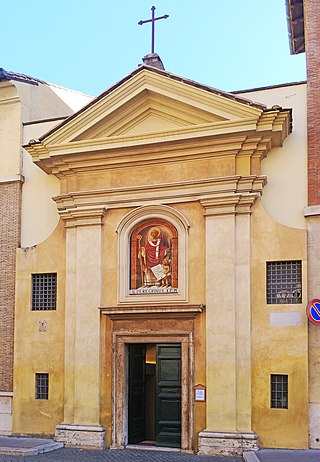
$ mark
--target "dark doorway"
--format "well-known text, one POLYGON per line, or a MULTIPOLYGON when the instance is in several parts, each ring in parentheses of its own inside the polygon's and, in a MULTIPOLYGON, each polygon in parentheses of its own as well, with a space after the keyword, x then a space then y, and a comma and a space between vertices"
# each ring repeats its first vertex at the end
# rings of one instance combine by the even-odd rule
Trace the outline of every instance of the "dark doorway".
POLYGON ((181 447, 181 344, 128 344, 129 356, 128 399, 128 444, 144 444, 168 447, 181 447))
POLYGON ((145 362, 146 345, 138 344, 131 344, 129 347, 129 396, 128 429, 128 442, 134 444, 145 439, 145 362))

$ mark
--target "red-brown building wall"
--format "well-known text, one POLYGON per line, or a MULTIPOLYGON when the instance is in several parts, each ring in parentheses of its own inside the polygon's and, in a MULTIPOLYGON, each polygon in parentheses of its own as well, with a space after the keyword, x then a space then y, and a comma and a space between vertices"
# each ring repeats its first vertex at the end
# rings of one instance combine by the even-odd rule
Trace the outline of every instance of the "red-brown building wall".
POLYGON ((308 148, 308 205, 320 205, 320 15, 319 0, 304 0, 305 35, 307 67, 307 96, 308 112, 307 116, 308 148))

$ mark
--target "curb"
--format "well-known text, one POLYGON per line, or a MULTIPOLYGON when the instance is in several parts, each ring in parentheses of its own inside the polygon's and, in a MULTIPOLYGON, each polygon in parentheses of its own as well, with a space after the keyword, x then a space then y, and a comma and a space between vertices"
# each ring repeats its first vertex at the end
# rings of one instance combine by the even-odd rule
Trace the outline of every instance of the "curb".
POLYGON ((41 445, 35 446, 31 448, 15 447, 0 447, 0 454, 3 455, 26 456, 32 456, 62 448, 64 446, 63 443, 53 442, 52 443, 48 443, 41 445))
POLYGON ((243 458, 245 462, 260 462, 259 458, 257 457, 256 452, 252 451, 245 451, 247 452, 243 452, 243 458))

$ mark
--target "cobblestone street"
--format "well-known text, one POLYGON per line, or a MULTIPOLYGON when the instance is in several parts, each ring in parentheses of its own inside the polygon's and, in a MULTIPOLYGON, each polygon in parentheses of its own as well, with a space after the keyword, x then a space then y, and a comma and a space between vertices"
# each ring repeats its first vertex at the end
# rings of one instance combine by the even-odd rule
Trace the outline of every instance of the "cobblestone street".
POLYGON ((60 449, 35 456, 22 456, 0 455, 0 462, 71 462, 75 461, 80 462, 242 462, 242 458, 236 457, 222 457, 200 456, 189 454, 184 454, 176 452, 162 451, 125 449, 121 450, 106 450, 102 451, 86 450, 67 448, 60 449))

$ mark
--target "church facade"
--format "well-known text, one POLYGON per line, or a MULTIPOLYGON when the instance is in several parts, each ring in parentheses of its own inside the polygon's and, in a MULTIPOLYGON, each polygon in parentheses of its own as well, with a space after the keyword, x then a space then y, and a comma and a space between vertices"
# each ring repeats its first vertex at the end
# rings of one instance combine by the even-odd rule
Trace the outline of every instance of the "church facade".
MULTIPOLYGON (((41 224, 47 237, 17 249, 12 434, 48 434, 69 445, 98 448, 148 444, 208 454, 241 454, 243 450, 264 447, 308 447, 308 322, 305 314, 307 273, 306 236, 301 210, 305 202, 306 183, 301 174, 306 167, 304 115, 305 84, 286 86, 242 95, 228 94, 196 83, 145 64, 67 119, 24 146, 36 169, 52 182, 54 194, 44 194, 47 203, 53 197, 52 220, 41 224), (292 131, 292 106, 297 111, 294 120, 301 121, 292 131), (291 95, 291 105, 283 105, 291 95), (266 105, 251 100, 266 101, 266 105)), ((26 229, 26 243, 33 241, 26 229)))

